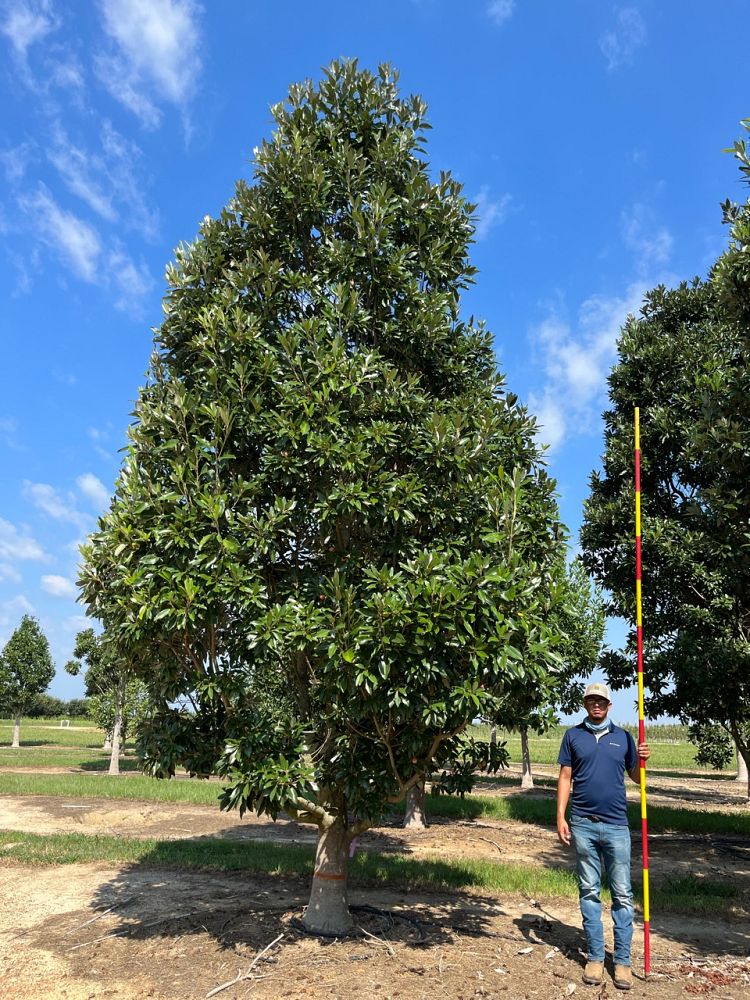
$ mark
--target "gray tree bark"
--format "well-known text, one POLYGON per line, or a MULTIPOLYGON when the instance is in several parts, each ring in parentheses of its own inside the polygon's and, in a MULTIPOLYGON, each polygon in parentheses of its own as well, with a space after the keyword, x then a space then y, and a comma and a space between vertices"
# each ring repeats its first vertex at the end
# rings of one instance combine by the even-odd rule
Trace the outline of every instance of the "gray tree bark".
POLYGON ((521 789, 530 789, 534 788, 534 784, 531 765, 530 753, 528 735, 528 726, 520 726, 522 766, 521 789))
POLYGON ((328 935, 344 935, 350 931, 353 925, 348 903, 347 882, 347 864, 351 837, 341 817, 337 817, 333 822, 321 828, 317 846, 314 872, 310 898, 303 922, 307 931, 328 935))
MULTIPOLYGON (((747 785, 748 785, 748 767, 745 761, 739 746, 735 743, 737 762, 737 775, 736 780, 747 785)), ((748 794, 750 798, 750 790, 748 794)))
POLYGON ((420 830, 426 829, 428 825, 426 818, 425 805, 425 780, 423 776, 418 782, 409 789, 406 796, 405 811, 403 826, 405 829, 420 830))
POLYGON ((119 765, 120 757, 120 748, 122 724, 123 715, 121 707, 118 705, 116 712, 112 733, 111 746, 111 753, 108 773, 111 775, 119 775, 120 771, 119 765))
POLYGON ((12 748, 20 748, 20 732, 21 714, 20 711, 15 714, 12 744, 12 748))

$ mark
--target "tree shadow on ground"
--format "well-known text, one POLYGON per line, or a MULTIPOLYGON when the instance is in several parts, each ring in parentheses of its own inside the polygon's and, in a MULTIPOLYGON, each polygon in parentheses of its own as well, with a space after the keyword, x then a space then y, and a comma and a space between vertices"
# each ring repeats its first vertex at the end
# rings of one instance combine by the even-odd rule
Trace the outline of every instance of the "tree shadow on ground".
MULTIPOLYGON (((207 862, 204 868, 181 866, 170 844, 158 844, 137 862, 122 867, 95 890, 88 909, 50 917, 37 933, 38 945, 65 955, 75 977, 95 980, 104 962, 112 980, 132 978, 134 954, 148 963, 148 972, 167 996, 205 996, 208 989, 229 978, 216 969, 236 969, 281 935, 284 939, 269 956, 271 964, 260 963, 255 972, 270 972, 277 959, 283 964, 301 956, 310 965, 324 964, 330 952, 338 963, 361 963, 397 946, 408 965, 422 965, 421 951, 477 939, 491 940, 493 921, 508 915, 499 899, 485 893, 409 891, 408 886, 368 885, 363 864, 353 864, 349 889, 356 934, 347 940, 345 952, 331 948, 342 940, 307 935, 299 924, 308 898, 313 858, 313 848, 296 848, 296 860, 275 845, 279 872, 210 870, 211 851, 228 843, 206 838, 192 841, 186 847, 202 848, 207 862), (308 863, 309 872, 294 875, 283 870, 288 861, 299 861, 301 851, 308 863), (177 960, 187 954, 189 961, 177 960)), ((437 862, 423 861, 419 865, 440 881, 450 868, 437 862)), ((230 843, 235 850, 247 852, 257 845, 230 843)))
MULTIPOLYGON (((87 772, 104 772, 108 771, 110 760, 109 752, 105 752, 101 758, 84 761, 80 761, 76 766, 81 770, 87 772)), ((137 759, 124 757, 120 757, 119 766, 121 772, 125 771, 130 772, 141 772, 141 767, 137 759)))

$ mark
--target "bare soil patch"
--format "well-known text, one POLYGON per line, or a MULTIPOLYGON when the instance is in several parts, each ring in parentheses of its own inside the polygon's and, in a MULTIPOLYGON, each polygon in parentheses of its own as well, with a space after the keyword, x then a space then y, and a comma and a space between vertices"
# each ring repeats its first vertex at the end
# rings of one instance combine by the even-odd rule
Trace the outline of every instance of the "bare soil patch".
MULTIPOLYGON (((295 926, 310 889, 305 879, 174 870, 138 865, 73 865, 30 869, 0 860, 0 995, 17 1000, 116 998, 120 1000, 198 998, 247 972, 258 953, 282 933, 282 941, 243 978, 216 995, 222 1000, 244 997, 340 1000, 380 997, 406 1000, 495 998, 548 1000, 583 995, 609 1000, 619 995, 608 976, 602 989, 586 987, 581 981, 583 939, 577 905, 569 900, 536 901, 518 896, 496 897, 481 891, 439 894, 355 887, 350 894, 358 922, 361 936, 332 942, 310 938, 295 926)), ((276 823, 195 805, 35 796, 0 796, 0 828, 41 833, 70 831, 163 839, 215 837, 313 844, 316 831, 283 818, 276 823)), ((642 979, 642 937, 638 930, 634 944, 636 981, 630 996, 660 999, 709 995, 714 1000, 750 1000, 750 931, 745 922, 698 919, 656 913, 652 915, 652 980, 642 979)), ((360 845, 368 850, 428 857, 481 857, 528 865, 573 866, 572 854, 558 844, 554 830, 509 820, 454 821, 435 817, 426 831, 404 831, 393 823, 364 835, 360 845)), ((750 843, 740 838, 658 834, 651 839, 651 878, 696 873, 750 886, 750 843)), ((732 781, 650 777, 652 801, 661 794, 667 804, 696 808, 742 809, 742 791, 732 781)), ((550 796, 554 790, 542 787, 523 794, 515 786, 494 784, 478 790, 486 794, 550 796)), ((634 844, 634 874, 638 868, 638 844, 634 844)), ((611 946, 609 916, 604 920, 611 946)))
MULTIPOLYGON (((416 1000, 487 998, 555 1000, 575 993, 610 1000, 616 995, 610 978, 600 990, 581 984, 582 938, 577 907, 568 901, 536 902, 518 897, 494 898, 481 893, 440 895, 371 890, 353 891, 352 904, 370 908, 356 913, 359 925, 371 935, 324 942, 301 933, 294 924, 307 898, 305 880, 155 869, 143 865, 121 866, 84 865, 49 868, 0 867, 0 963, 4 995, 16 1000, 149 997, 159 1000, 206 997, 215 988, 244 974, 260 951, 282 933, 282 941, 252 969, 254 978, 242 979, 216 995, 228 1000, 242 997, 341 1000, 377 997, 416 1000)), ((713 925, 681 919, 659 922, 652 935, 652 980, 644 983, 639 942, 634 947, 636 982, 630 996, 657 1000, 705 993, 724 1000, 750 997, 747 929, 742 925, 713 925)))

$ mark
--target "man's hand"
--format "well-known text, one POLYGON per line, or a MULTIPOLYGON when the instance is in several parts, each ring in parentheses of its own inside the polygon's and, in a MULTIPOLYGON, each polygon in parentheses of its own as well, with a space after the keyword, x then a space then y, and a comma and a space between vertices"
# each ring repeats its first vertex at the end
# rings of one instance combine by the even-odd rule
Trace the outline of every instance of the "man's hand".
POLYGON ((558 837, 561 843, 566 846, 570 846, 571 842, 571 834, 569 826, 564 817, 557 820, 557 829, 558 837))
POLYGON ((647 743, 643 742, 644 743, 639 743, 637 749, 639 758, 645 761, 649 759, 651 752, 647 743))
POLYGON ((650 748, 646 742, 642 742, 637 745, 637 752, 639 760, 635 765, 628 773, 631 779, 636 783, 640 783, 640 760, 644 762, 648 760, 651 754, 650 748))

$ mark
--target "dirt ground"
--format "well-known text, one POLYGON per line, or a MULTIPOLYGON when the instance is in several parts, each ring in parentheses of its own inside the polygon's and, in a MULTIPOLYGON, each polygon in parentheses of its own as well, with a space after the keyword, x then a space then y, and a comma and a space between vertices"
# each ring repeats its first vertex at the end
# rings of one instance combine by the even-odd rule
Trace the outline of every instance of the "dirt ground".
MULTIPOLYGON (((76 865, 28 868, 2 861, 2 845, 13 841, 7 832, 0 840, 0 998, 11 1000, 114 998, 167 1000, 206 998, 221 985, 236 981, 214 995, 227 1000, 243 997, 342 1000, 377 997, 405 1000, 491 998, 554 1000, 580 994, 607 1000, 620 996, 608 975, 603 988, 586 987, 581 981, 583 939, 577 905, 567 900, 544 901, 474 892, 438 894, 355 888, 350 894, 360 935, 351 939, 321 942, 304 934, 296 925, 309 890, 305 879, 161 869, 147 865, 76 865), (253 965, 259 953, 281 935, 280 940, 253 965)), ((0 796, 0 829, 43 833, 65 831, 165 838, 216 836, 304 843, 314 841, 314 831, 290 821, 270 822, 191 805, 65 798, 0 796)), ((630 996, 657 999, 709 996, 713 1000, 750 1000, 750 928, 745 920, 710 921, 655 914, 652 921, 652 978, 642 979, 642 935, 637 931, 634 946, 635 984, 630 996)), ((480 856, 532 866, 572 864, 572 855, 558 844, 553 830, 509 821, 451 821, 435 818, 426 832, 406 832, 394 824, 368 833, 360 843, 368 850, 430 856, 480 856)), ((745 887, 745 900, 750 882, 750 840, 715 836, 662 835, 651 838, 651 877, 698 872, 713 878, 729 878, 745 887)), ((743 792, 731 781, 668 776, 651 778, 651 801, 702 808, 741 809, 743 792)), ((517 787, 494 784, 477 791, 516 796, 517 787)), ((551 795, 548 787, 524 795, 551 795)))

